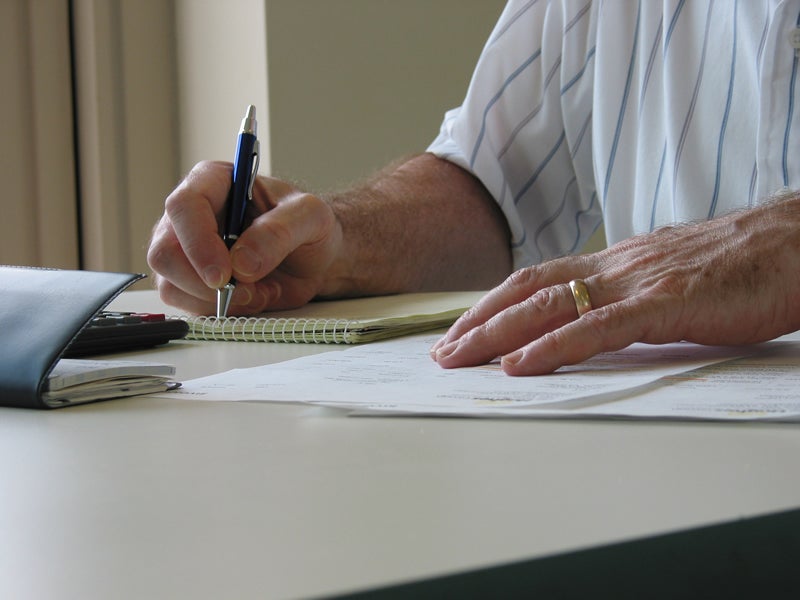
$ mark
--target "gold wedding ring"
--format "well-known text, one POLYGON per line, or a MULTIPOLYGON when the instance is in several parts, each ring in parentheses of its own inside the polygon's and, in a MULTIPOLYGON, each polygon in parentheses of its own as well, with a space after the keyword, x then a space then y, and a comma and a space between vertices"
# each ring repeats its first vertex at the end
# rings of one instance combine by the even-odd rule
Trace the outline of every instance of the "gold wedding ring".
POLYGON ((576 306, 577 312, 579 317, 593 309, 588 289, 584 281, 579 279, 574 279, 569 282, 569 286, 571 290, 576 306))

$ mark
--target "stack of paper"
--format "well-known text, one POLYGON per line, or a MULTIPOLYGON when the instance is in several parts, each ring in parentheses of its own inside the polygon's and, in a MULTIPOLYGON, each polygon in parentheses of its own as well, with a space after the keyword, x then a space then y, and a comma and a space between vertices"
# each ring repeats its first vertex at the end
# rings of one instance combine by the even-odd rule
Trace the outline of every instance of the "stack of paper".
POLYGON ((565 367, 550 375, 531 377, 509 377, 495 363, 473 368, 446 370, 433 363, 427 352, 438 336, 419 335, 301 358, 278 364, 229 372, 184 382, 183 388, 173 393, 183 397, 208 400, 295 402, 344 408, 358 413, 513 417, 648 418, 738 420, 800 420, 800 341, 778 341, 744 348, 710 347, 681 343, 660 346, 636 344, 617 352, 601 354, 581 364, 565 367))

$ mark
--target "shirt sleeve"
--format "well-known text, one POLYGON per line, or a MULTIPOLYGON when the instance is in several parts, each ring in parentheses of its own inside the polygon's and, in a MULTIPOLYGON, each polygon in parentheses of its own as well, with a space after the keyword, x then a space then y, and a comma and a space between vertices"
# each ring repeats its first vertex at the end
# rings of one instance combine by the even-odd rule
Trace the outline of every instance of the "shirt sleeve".
POLYGON ((493 196, 508 221, 515 269, 579 250, 601 222, 601 210, 596 198, 591 156, 592 75, 589 66, 592 61, 594 12, 590 5, 563 0, 559 2, 509 2, 481 54, 462 105, 446 113, 439 133, 427 151, 454 163, 475 175, 493 196))

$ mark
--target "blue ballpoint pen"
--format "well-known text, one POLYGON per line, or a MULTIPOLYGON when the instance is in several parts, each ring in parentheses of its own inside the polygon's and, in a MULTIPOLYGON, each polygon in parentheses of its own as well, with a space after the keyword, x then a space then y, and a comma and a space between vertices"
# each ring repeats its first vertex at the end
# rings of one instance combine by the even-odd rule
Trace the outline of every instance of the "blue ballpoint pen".
MULTIPOLYGON (((260 146, 257 137, 257 124, 255 116, 255 106, 249 105, 245 116, 242 121, 238 136, 233 168, 232 183, 227 200, 227 208, 225 224, 221 235, 228 249, 232 247, 243 230, 246 209, 248 204, 252 199, 252 192, 258 169, 260 157, 260 146)), ((233 276, 229 282, 217 291, 217 318, 226 317, 236 283, 233 276)))

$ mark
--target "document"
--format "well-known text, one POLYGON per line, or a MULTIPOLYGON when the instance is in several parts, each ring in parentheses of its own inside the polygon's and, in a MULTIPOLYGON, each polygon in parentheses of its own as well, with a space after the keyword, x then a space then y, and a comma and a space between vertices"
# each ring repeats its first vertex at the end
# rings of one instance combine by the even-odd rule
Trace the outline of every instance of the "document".
POLYGON ((358 414, 377 414, 561 418, 642 418, 734 420, 800 420, 800 342, 777 341, 750 347, 710 347, 684 343, 661 345, 635 344, 620 351, 601 354, 579 365, 567 366, 550 375, 530 377, 510 377, 502 372, 497 362, 478 367, 446 370, 433 363, 427 351, 439 336, 419 335, 305 357, 282 363, 232 371, 189 381, 169 396, 219 401, 291 402, 342 408, 358 414))

